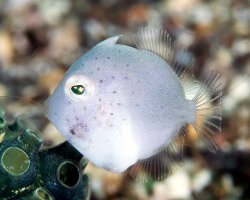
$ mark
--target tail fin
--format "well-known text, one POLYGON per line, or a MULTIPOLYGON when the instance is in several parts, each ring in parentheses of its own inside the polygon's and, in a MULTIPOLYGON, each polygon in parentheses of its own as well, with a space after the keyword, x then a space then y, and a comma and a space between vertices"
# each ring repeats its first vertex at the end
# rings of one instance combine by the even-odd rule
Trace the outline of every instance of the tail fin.
POLYGON ((215 136, 215 134, 221 132, 221 122, 222 118, 221 109, 221 101, 220 97, 222 96, 222 86, 221 77, 219 73, 212 71, 203 84, 199 84, 198 88, 196 90, 196 94, 192 99, 196 105, 196 120, 192 125, 199 137, 208 147, 211 152, 214 152, 218 150, 219 146, 215 136))

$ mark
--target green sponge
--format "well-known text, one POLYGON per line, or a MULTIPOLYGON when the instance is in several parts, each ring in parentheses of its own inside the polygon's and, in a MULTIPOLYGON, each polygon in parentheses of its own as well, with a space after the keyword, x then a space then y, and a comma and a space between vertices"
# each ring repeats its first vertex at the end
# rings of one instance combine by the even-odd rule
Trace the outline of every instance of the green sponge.
POLYGON ((67 142, 49 150, 39 151, 42 141, 38 133, 28 128, 28 123, 21 117, 17 118, 14 124, 8 125, 3 111, 0 107, 0 189, 0 199, 42 199, 46 200, 61 199, 80 199, 84 200, 89 199, 89 180, 87 175, 81 173, 86 166, 88 161, 84 159, 78 151, 67 142))

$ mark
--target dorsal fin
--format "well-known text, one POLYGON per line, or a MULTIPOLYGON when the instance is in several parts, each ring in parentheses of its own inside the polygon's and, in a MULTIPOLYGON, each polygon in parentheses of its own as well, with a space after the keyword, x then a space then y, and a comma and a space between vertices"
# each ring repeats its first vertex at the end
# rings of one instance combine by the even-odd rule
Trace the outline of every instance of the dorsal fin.
POLYGON ((193 56, 184 48, 174 40, 166 30, 160 29, 151 29, 146 27, 139 30, 136 35, 135 40, 136 45, 138 49, 147 50, 152 52, 156 54, 162 58, 171 66, 178 76, 179 76, 183 73, 182 72, 187 70, 188 68, 191 72, 191 66, 193 63, 193 56))
POLYGON ((168 174, 172 172, 173 166, 178 165, 181 163, 183 155, 184 138, 186 133, 184 126, 180 131, 179 133, 173 141, 160 151, 156 154, 148 158, 141 160, 140 160, 131 167, 129 172, 132 178, 135 178, 136 180, 143 181, 147 181, 148 179, 161 180, 165 178, 168 174), (146 175, 145 176, 141 176, 140 177, 141 173, 146 175))
POLYGON ((122 35, 118 35, 116 36, 115 36, 108 38, 105 40, 97 44, 96 46, 101 47, 99 46, 104 46, 115 45, 120 37, 124 36, 122 35))

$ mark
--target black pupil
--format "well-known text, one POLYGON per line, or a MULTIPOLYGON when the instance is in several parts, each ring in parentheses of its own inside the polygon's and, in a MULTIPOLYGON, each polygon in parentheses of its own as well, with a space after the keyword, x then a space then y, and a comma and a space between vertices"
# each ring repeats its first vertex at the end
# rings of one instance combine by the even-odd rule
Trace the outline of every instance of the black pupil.
POLYGON ((77 95, 82 95, 85 91, 85 87, 82 85, 74 85, 76 86, 72 86, 71 89, 72 92, 77 95))

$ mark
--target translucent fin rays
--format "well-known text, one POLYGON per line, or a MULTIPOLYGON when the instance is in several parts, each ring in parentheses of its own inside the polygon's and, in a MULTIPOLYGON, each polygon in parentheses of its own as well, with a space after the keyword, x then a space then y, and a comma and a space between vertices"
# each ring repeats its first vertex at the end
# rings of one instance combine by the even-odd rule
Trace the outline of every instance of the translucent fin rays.
POLYGON ((165 178, 170 173, 171 173, 173 168, 181 163, 183 157, 183 153, 184 139, 186 132, 185 133, 185 128, 180 129, 180 133, 176 136, 175 140, 168 145, 158 153, 146 159, 140 160, 134 165, 131 167, 129 172, 132 178, 134 178, 139 181, 146 181, 149 179, 161 180, 165 178), (140 176, 138 175, 142 172, 146 174, 144 176, 140 176))
POLYGON ((196 132, 204 143, 207 145, 211 152, 214 152, 219 149, 218 143, 216 141, 214 135, 221 132, 221 122, 222 118, 221 107, 221 101, 220 97, 222 96, 222 86, 221 77, 219 73, 212 71, 208 77, 205 81, 203 85, 201 85, 198 91, 193 99, 196 105, 196 121, 193 125, 196 132))
POLYGON ((141 49, 150 51, 156 54, 162 58, 170 65, 177 75, 178 76, 180 76, 183 72, 187 70, 187 69, 192 72, 191 67, 193 64, 193 56, 187 50, 174 40, 173 39, 166 30, 160 29, 151 29, 146 27, 139 30, 136 35, 135 40, 136 45, 138 49, 141 49))

